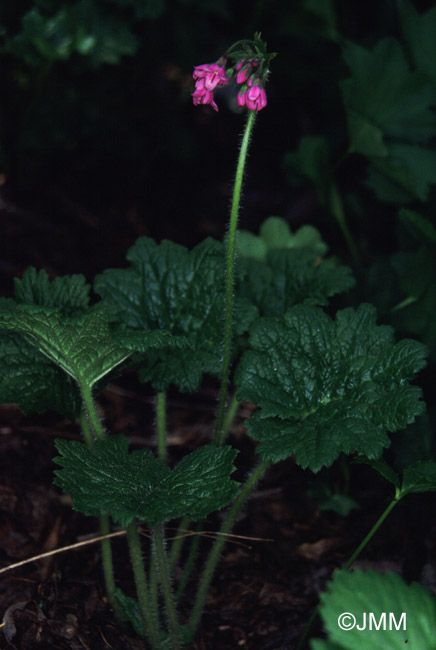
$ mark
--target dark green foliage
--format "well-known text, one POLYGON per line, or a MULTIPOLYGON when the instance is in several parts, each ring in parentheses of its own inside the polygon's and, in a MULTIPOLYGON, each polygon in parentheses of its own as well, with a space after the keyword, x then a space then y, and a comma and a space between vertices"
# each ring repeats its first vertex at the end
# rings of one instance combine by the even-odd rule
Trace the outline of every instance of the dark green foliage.
POLYGON ((247 423, 248 434, 260 441, 258 451, 263 460, 279 461, 295 453, 299 465, 317 471, 323 466, 329 466, 342 453, 362 453, 373 459, 378 457, 389 442, 387 433, 403 428, 425 410, 420 389, 407 383, 425 364, 425 347, 415 341, 405 340, 395 344, 391 327, 376 325, 375 309, 369 305, 361 305, 357 310, 347 309, 338 312, 334 321, 316 307, 297 306, 288 311, 284 318, 263 318, 252 327, 249 344, 252 349, 244 353, 236 374, 236 384, 240 386, 239 397, 250 401, 260 408, 247 423))
POLYGON ((242 231, 238 240, 239 265, 240 267, 238 289, 239 294, 257 307, 262 316, 275 316, 282 315, 291 307, 297 304, 327 305, 329 298, 338 293, 345 291, 355 284, 349 267, 341 266, 334 258, 322 259, 328 249, 318 231, 310 226, 303 226, 295 234, 291 233, 289 226, 283 219, 273 217, 268 219, 262 224, 259 236, 242 231))
POLYGON ((403 470, 401 478, 384 459, 375 460, 371 460, 367 458, 358 458, 356 462, 362 462, 368 464, 374 469, 386 480, 395 486, 397 498, 401 498, 410 493, 419 493, 436 491, 436 462, 428 461, 419 462, 410 465, 403 470))
MULTIPOLYGON (((337 571, 327 590, 321 597, 321 614, 328 637, 328 641, 315 640, 310 643, 313 650, 401 650, 406 647, 436 650, 436 599, 423 587, 416 583, 409 585, 394 573, 379 574, 374 571, 363 572, 355 569, 352 573, 345 571, 337 571), (338 616, 346 611, 353 614, 356 618, 357 626, 363 626, 363 613, 366 613, 366 629, 352 628, 343 630, 338 624, 338 616), (386 620, 379 630, 371 629, 369 623, 370 612, 374 615, 377 624, 384 612, 386 620), (394 616, 398 629, 389 621, 390 613, 394 616), (406 617, 400 626, 401 617, 404 612, 406 617)), ((349 618, 344 623, 351 623, 349 618)))
POLYGON ((342 82, 342 92, 347 115, 350 144, 350 152, 358 152, 369 158, 371 165, 367 182, 381 200, 402 202, 413 196, 425 201, 431 184, 436 184, 436 151, 424 147, 436 133, 436 115, 431 109, 436 105, 436 88, 427 77, 410 69, 406 54, 399 42, 392 38, 382 39, 371 51, 353 43, 348 43, 343 50, 344 57, 353 77, 342 82))
MULTIPOLYGON (((146 382, 150 381, 156 390, 163 391, 171 384, 175 384, 181 391, 193 392, 197 389, 204 373, 217 375, 221 368, 223 327, 222 317, 224 305, 224 260, 222 243, 208 238, 191 251, 170 241, 165 241, 158 245, 150 238, 140 238, 128 252, 127 258, 131 265, 129 269, 109 269, 97 277, 94 286, 114 320, 136 330, 150 330, 162 328, 177 336, 187 337, 191 345, 189 349, 158 353, 154 352, 135 359, 141 381, 146 382)), ((255 308, 240 298, 235 309, 235 334, 244 334, 257 312, 255 308)))
POLYGON ((66 316, 78 315, 87 309, 89 305, 89 292, 91 287, 87 284, 84 275, 71 275, 56 278, 51 282, 45 269, 38 271, 33 267, 29 267, 24 273, 22 279, 14 278, 15 300, 19 303, 53 308, 57 308, 66 316))
POLYGON ((57 441, 56 446, 61 455, 54 461, 63 468, 56 471, 55 483, 72 496, 74 508, 87 515, 110 515, 116 523, 124 527, 136 518, 152 526, 186 515, 195 520, 203 518, 210 513, 227 505, 237 493, 239 485, 229 478, 234 469, 233 462, 237 452, 230 447, 219 449, 212 446, 203 446, 182 459, 173 470, 156 458, 150 450, 145 449, 128 453, 129 440, 121 435, 113 435, 96 442, 92 451, 79 442, 57 441))

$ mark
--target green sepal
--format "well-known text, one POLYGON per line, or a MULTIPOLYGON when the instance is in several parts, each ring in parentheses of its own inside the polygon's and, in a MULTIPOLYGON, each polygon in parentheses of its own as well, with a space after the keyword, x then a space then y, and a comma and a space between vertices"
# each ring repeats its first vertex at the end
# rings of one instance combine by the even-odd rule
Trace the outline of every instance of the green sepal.
MULTIPOLYGON (((341 650, 401 650, 408 647, 419 649, 436 650, 436 600, 427 589, 416 583, 408 585, 396 574, 388 572, 383 574, 372 571, 364 572, 357 570, 352 572, 337 571, 321 598, 320 612, 328 635, 328 641, 314 640, 310 644, 313 650, 331 650, 337 648, 341 650), (343 630, 338 623, 340 614, 350 614, 355 617, 355 626, 343 630), (379 630, 369 624, 371 613, 376 623, 381 625, 379 630), (383 621, 383 613, 385 617, 385 625, 383 621)), ((344 623, 352 621, 348 615, 344 623)))
POLYGON ((138 450, 128 453, 129 441, 124 435, 113 435, 96 441, 92 451, 80 442, 57 440, 56 447, 61 455, 53 460, 63 468, 55 471, 55 484, 72 497, 74 509, 90 516, 111 516, 115 522, 125 527, 135 518, 146 522, 150 527, 187 515, 195 521, 228 504, 238 492, 238 484, 229 478, 234 469, 233 460, 238 452, 229 446, 219 449, 211 445, 203 446, 182 459, 172 470, 148 449, 138 450))
MULTIPOLYGON (((224 251, 222 243, 210 238, 206 239, 191 251, 182 246, 166 240, 159 245, 150 238, 140 238, 128 252, 127 258, 131 265, 128 269, 109 269, 95 279, 95 290, 100 295, 114 322, 119 322, 135 330, 150 330, 163 329, 174 335, 188 338, 191 348, 164 352, 153 351, 145 355, 136 355, 133 360, 138 369, 138 376, 142 382, 150 381, 156 390, 163 391, 172 383, 182 392, 194 392, 198 388, 204 373, 219 375, 221 370, 223 327, 222 316, 224 309, 224 251)), ((238 297, 235 308, 235 334, 243 334, 257 315, 256 308, 238 297)))
POLYGON ((421 390, 407 382, 425 365, 426 347, 416 341, 406 340, 394 343, 392 327, 376 325, 376 311, 372 306, 363 304, 356 310, 349 308, 338 312, 334 321, 318 308, 299 305, 288 311, 283 318, 263 318, 256 322, 251 330, 248 350, 244 353, 236 372, 235 381, 239 387, 238 396, 260 407, 246 423, 248 434, 260 442, 258 451, 263 461, 277 462, 295 453, 297 463, 314 471, 329 465, 343 452, 347 454, 358 453, 375 460, 389 444, 387 433, 403 428, 425 411, 425 405, 421 400, 421 390))

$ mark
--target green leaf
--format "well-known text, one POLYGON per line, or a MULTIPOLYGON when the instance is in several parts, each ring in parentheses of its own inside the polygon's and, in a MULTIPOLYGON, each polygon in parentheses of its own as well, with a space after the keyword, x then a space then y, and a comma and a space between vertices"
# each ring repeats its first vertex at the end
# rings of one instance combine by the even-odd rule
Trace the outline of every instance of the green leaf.
POLYGON ((30 267, 24 272, 22 279, 14 278, 15 294, 15 299, 19 303, 59 308, 64 315, 76 315, 86 310, 89 305, 89 297, 90 285, 86 284, 85 276, 81 275, 72 275, 55 278, 51 283, 49 277, 45 270, 36 271, 35 267, 30 267))
POLYGON ((314 254, 321 257, 325 255, 328 247, 323 241, 318 230, 310 225, 301 226, 294 234, 285 220, 279 217, 269 217, 261 225, 258 237, 251 232, 242 230, 238 233, 237 246, 238 256, 245 258, 251 258, 259 260, 265 260, 269 252, 278 249, 295 249, 310 248, 314 254))
POLYGON ((277 316, 282 315, 290 308, 297 304, 320 305, 327 305, 329 298, 352 287, 355 282, 350 269, 341 265, 333 258, 322 260, 313 249, 309 248, 296 249, 272 250, 268 252, 265 261, 253 259, 241 260, 241 277, 238 284, 238 291, 241 296, 247 299, 258 308, 260 314, 266 316, 277 316))
POLYGON ((404 470, 401 491, 402 495, 409 493, 418 493, 432 491, 436 491, 436 462, 427 461, 429 462, 420 462, 404 470))
POLYGON ((402 223, 404 223, 410 232, 420 241, 424 243, 436 244, 436 228, 431 222, 414 211, 402 208, 399 212, 399 217, 402 223))
POLYGON ((76 384, 59 368, 49 361, 49 359, 17 334, 2 330, 0 334, 0 356, 2 370, 0 376, 0 404, 16 404, 22 410, 25 415, 36 412, 41 414, 50 408, 58 410, 72 421, 76 420, 80 412, 81 400, 76 384))
POLYGON ((405 143, 393 143, 388 146, 389 157, 385 159, 372 158, 366 185, 372 189, 380 200, 397 203, 403 203, 415 198, 426 201, 430 190, 430 186, 436 184, 436 151, 405 143))
POLYGON ((398 491, 400 488, 400 478, 394 470, 383 458, 377 459, 371 459, 361 456, 360 456, 355 459, 355 462, 360 463, 366 464, 370 466, 381 476, 386 480, 392 484, 398 491))
POLYGON ((260 408, 246 424, 249 435, 260 441, 258 451, 262 459, 277 462, 295 453, 298 465, 317 471, 323 466, 329 466, 341 453, 350 454, 357 452, 375 460, 389 443, 387 433, 403 428, 425 410, 420 389, 407 383, 425 364, 426 348, 416 341, 404 340, 395 344, 391 327, 376 326, 376 312, 372 306, 363 304, 357 310, 347 309, 338 312, 334 321, 316 307, 297 306, 288 311, 283 318, 262 318, 251 329, 249 344, 251 349, 245 352, 237 369, 235 380, 240 389, 238 396, 260 408))
POLYGON ((425 143, 436 134, 436 118, 430 107, 436 103, 436 90, 423 75, 410 71, 405 54, 399 43, 394 38, 385 38, 377 44, 371 52, 354 43, 347 43, 343 51, 344 58, 351 71, 351 78, 342 82, 342 93, 347 113, 353 117, 348 127, 355 127, 350 133, 352 151, 358 151, 372 157, 379 157, 381 144, 379 137, 368 140, 376 145, 373 151, 368 152, 368 143, 362 148, 361 125, 362 121, 369 123, 370 129, 379 128, 385 137, 398 139, 413 143, 425 143), (355 122, 355 116, 359 116, 360 122, 355 122))
POLYGON ((109 515, 124 528, 135 518, 146 521, 150 527, 186 515, 195 520, 203 518, 212 512, 225 506, 233 499, 238 490, 238 484, 229 478, 234 469, 233 462, 237 452, 230 447, 219 449, 211 445, 201 447, 182 459, 173 470, 156 458, 150 450, 146 449, 128 452, 129 440, 121 435, 113 435, 97 441, 92 450, 77 441, 56 440, 56 446, 61 455, 53 460, 63 468, 55 471, 55 484, 72 496, 74 509, 91 516, 109 515))
POLYGON ((131 623, 131 624, 135 631, 141 638, 145 638, 145 631, 137 600, 126 595, 120 588, 116 588, 113 594, 113 596, 118 606, 118 609, 120 613, 122 623, 131 623))
POLYGON ((36 306, 23 304, 8 312, 4 311, 0 313, 0 327, 15 331, 74 379, 80 383, 84 382, 91 387, 130 355, 129 351, 119 345, 110 331, 107 316, 103 311, 95 310, 76 318, 64 318, 57 309, 43 308, 36 306))
MULTIPOLYGON (((402 650, 407 647, 419 649, 436 650, 436 599, 423 587, 416 583, 408 585, 398 576, 392 573, 379 574, 373 571, 364 572, 357 570, 351 573, 344 571, 337 571, 327 590, 321 597, 321 614, 328 637, 328 641, 312 640, 311 647, 315 650, 330 650, 334 648, 341 650, 402 650), (337 621, 342 613, 354 615, 357 625, 349 629, 341 629, 337 621), (380 629, 375 629, 374 624, 380 625, 380 629), (372 612, 373 618, 369 619, 372 612)), ((350 617, 343 622, 350 622, 350 617)))
POLYGON ((427 11, 421 14, 416 11, 411 2, 407 0, 399 0, 398 3, 400 22, 401 28, 411 52, 417 70, 425 74, 436 84, 436 71, 434 63, 436 60, 436 41, 435 37, 436 29, 436 7, 432 7, 427 11))
MULTIPOLYGON (((164 241, 159 245, 149 238, 139 238, 126 256, 132 267, 126 269, 109 269, 95 279, 95 290, 102 298, 113 319, 133 329, 164 329, 176 336, 186 337, 190 342, 192 348, 170 352, 152 352, 144 356, 137 356, 134 360, 139 367, 138 374, 142 382, 150 381, 156 390, 163 391, 171 384, 175 384, 181 392, 192 392, 197 390, 204 373, 218 375, 221 370, 224 302, 224 253, 222 244, 209 237, 191 251, 170 241, 164 241)), ((243 334, 257 313, 256 308, 238 297, 235 307, 235 330, 237 335, 243 334)))

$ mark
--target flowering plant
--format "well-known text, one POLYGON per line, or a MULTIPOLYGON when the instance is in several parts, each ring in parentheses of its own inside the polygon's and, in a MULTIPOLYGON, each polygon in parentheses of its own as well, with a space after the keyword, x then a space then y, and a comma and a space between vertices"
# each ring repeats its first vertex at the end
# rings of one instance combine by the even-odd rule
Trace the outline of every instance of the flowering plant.
MULTIPOLYGON (((55 484, 71 497, 75 510, 99 519, 102 536, 102 556, 107 595, 119 622, 129 622, 152 650, 175 650, 192 645, 223 546, 254 487, 274 464, 292 457, 296 464, 315 473, 347 455, 372 467, 395 488, 393 499, 344 567, 347 572, 395 505, 408 494, 436 490, 436 462, 415 463, 398 473, 380 456, 390 443, 389 435, 413 422, 425 409, 420 388, 411 383, 426 363, 427 347, 412 339, 396 341, 392 327, 377 324, 376 308, 366 303, 328 313, 322 309, 332 297, 354 286, 352 271, 327 254, 327 247, 314 227, 304 226, 293 234, 285 220, 275 217, 263 222, 259 235, 237 230, 242 182, 250 138, 257 113, 268 105, 264 86, 274 54, 268 53, 259 33, 253 39, 236 42, 217 62, 194 67, 194 105, 209 104, 218 111, 213 92, 236 78, 239 105, 248 112, 238 160, 226 243, 207 238, 191 251, 168 240, 159 244, 147 237, 140 238, 127 252, 128 268, 108 269, 95 278, 93 288, 99 299, 91 305, 90 288, 82 275, 65 276, 50 282, 47 273, 30 268, 15 283, 15 298, 0 300, 1 401, 18 404, 25 413, 55 407, 80 426, 84 442, 57 440, 55 484), (151 384, 156 393, 156 455, 149 449, 129 450, 129 440, 121 434, 107 434, 101 422, 95 400, 114 372, 133 367, 141 382, 151 384), (220 387, 214 431, 210 443, 199 447, 171 467, 167 462, 166 395, 170 385, 185 393, 197 391, 205 374, 220 378, 220 387), (258 462, 243 484, 232 479, 238 450, 225 442, 240 400, 246 400, 255 407, 246 425, 248 435, 257 442, 258 462), (191 611, 181 626, 178 608, 196 560, 200 533, 205 517, 228 506, 220 530, 204 563, 191 611), (113 524, 125 530, 136 589, 136 599, 117 588, 110 537, 113 524), (174 577, 181 555, 183 534, 196 521, 196 533, 175 592, 174 577), (145 563, 138 525, 145 523, 150 530, 151 550, 145 563), (167 553, 165 524, 178 519, 179 532, 167 553)), ((343 583, 350 590, 348 577, 335 581, 332 598, 343 601, 343 583)), ((381 582, 358 578, 364 590, 381 582)), ((389 579, 386 589, 400 589, 396 580, 389 579)), ((418 596, 432 610, 431 599, 419 592, 418 596)), ((334 646, 340 648, 337 635, 333 637, 334 646)), ((306 632, 297 647, 304 647, 306 632)), ((317 648, 334 647, 315 642, 317 648)))

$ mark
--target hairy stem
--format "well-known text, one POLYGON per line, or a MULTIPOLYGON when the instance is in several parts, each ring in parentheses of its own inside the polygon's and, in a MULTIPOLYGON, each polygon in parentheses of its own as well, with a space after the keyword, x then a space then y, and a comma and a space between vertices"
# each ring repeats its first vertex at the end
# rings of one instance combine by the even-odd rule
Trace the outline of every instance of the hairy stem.
POLYGON ((167 460, 167 451, 166 428, 166 391, 158 392, 156 396, 156 421, 157 443, 158 458, 165 461, 167 460))
POLYGON ((180 650, 180 629, 169 571, 168 568, 168 560, 165 548, 165 540, 163 523, 154 527, 152 532, 153 540, 153 554, 156 560, 156 565, 159 575, 162 592, 165 604, 165 608, 168 619, 168 626, 170 634, 171 644, 172 650, 180 650))
POLYGON ((79 385, 88 424, 94 439, 103 439, 106 435, 98 414, 92 395, 91 389, 86 382, 80 382, 79 385))
MULTIPOLYGON (((394 507, 399 501, 401 497, 396 496, 389 504, 382 514, 351 556, 342 568, 347 571, 352 565, 373 537, 394 507)), ((301 636, 297 645, 296 650, 303 650, 313 625, 319 615, 320 607, 319 604, 312 613, 301 636)))
POLYGON ((161 646, 159 636, 159 630, 157 622, 153 617, 152 610, 150 607, 146 576, 142 556, 141 544, 136 522, 132 521, 127 528, 127 536, 131 563, 133 571, 139 607, 147 638, 153 650, 160 650, 161 646))
POLYGON ((270 465, 270 462, 261 462, 254 470, 246 482, 242 487, 240 492, 227 513, 220 530, 219 535, 213 545, 209 555, 198 587, 190 621, 189 620, 188 626, 191 638, 193 638, 200 622, 208 590, 223 547, 226 541, 227 536, 230 532, 240 511, 251 492, 262 477, 270 465))
POLYGON ((250 139, 256 115, 256 111, 249 110, 240 150, 235 179, 232 202, 227 247, 225 302, 224 335, 223 358, 220 391, 218 405, 214 439, 215 444, 219 446, 223 445, 225 433, 224 423, 229 377, 231 357, 232 333, 233 318, 235 255, 236 238, 241 192, 245 166, 250 139))

